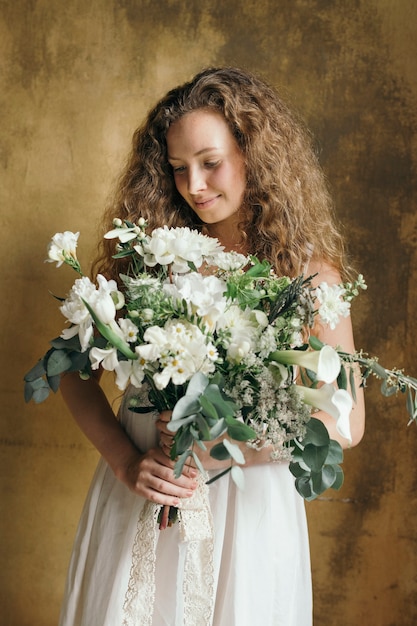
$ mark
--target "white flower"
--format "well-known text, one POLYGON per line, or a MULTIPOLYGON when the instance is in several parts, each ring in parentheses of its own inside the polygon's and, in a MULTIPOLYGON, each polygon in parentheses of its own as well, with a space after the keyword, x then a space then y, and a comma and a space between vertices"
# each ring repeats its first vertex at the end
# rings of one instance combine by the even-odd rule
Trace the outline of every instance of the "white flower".
POLYGON ((217 266, 220 270, 227 271, 235 271, 244 268, 250 262, 249 258, 239 253, 233 251, 227 252, 221 251, 211 257, 210 264, 217 266))
POLYGON ((115 347, 103 349, 98 347, 94 347, 90 350, 89 357, 91 364, 93 370, 97 370, 101 364, 106 371, 114 371, 119 363, 117 356, 117 350, 115 347))
POLYGON ((172 264, 172 270, 176 273, 185 273, 189 271, 189 262, 194 264, 196 268, 200 267, 205 259, 222 249, 217 239, 211 238, 187 227, 169 228, 165 226, 154 230, 150 238, 143 242, 142 246, 134 247, 139 254, 144 255, 144 261, 146 265, 152 267, 158 264, 163 265, 167 265, 172 264))
POLYGON ((318 351, 312 350, 279 350, 270 354, 270 360, 290 365, 297 365, 315 372, 318 380, 327 383, 335 381, 340 372, 341 364, 340 359, 336 351, 331 346, 325 345, 318 351))
POLYGON ((140 388, 145 376, 142 360, 124 360, 119 362, 115 368, 116 378, 116 385, 121 391, 125 390, 129 383, 136 387, 140 388))
POLYGON ((104 236, 105 239, 109 239, 118 238, 122 244, 132 240, 136 238, 141 231, 137 226, 129 227, 125 226, 121 226, 114 229, 106 233, 104 236))
POLYGON ((163 290, 181 307, 184 300, 187 304, 189 317, 195 314, 202 318, 203 322, 209 328, 213 328, 216 322, 223 313, 226 307, 226 300, 223 295, 226 288, 225 282, 214 276, 204 276, 195 272, 182 275, 174 275, 173 282, 164 284, 163 290))
POLYGON ((261 311, 252 311, 249 309, 242 311, 237 305, 232 305, 227 309, 222 317, 217 324, 218 330, 226 331, 227 338, 225 341, 228 359, 232 362, 240 363, 257 345, 257 341, 267 319, 261 311))
POLYGON ((316 289, 316 294, 317 298, 320 303, 319 312, 321 318, 324 323, 329 324, 330 328, 333 330, 339 322, 339 317, 347 317, 350 312, 350 302, 345 301, 343 298, 346 292, 346 291, 341 285, 329 285, 325 282, 322 282, 316 289))
POLYGON ((132 343, 137 340, 138 328, 131 320, 122 318, 123 319, 118 320, 119 327, 122 329, 123 337, 127 342, 132 343))
POLYGON ((82 277, 75 281, 70 291, 68 296, 60 308, 62 313, 73 326, 68 329, 64 329, 60 336, 65 339, 73 338, 78 332, 82 351, 86 351, 93 332, 92 319, 83 301, 84 300, 88 301, 92 300, 96 292, 96 287, 88 277, 82 277))
POLYGON ((304 402, 331 415, 336 421, 336 427, 339 433, 351 443, 352 441, 349 419, 353 403, 350 395, 346 390, 338 389, 329 384, 324 384, 321 388, 314 389, 296 385, 297 390, 304 402))
POLYGON ((214 362, 217 358, 217 352, 215 348, 198 327, 185 320, 169 320, 164 327, 153 326, 148 328, 144 334, 144 339, 147 343, 136 347, 135 351, 143 363, 157 370, 153 376, 154 382, 157 389, 161 390, 165 388, 171 380, 174 384, 179 385, 184 383, 188 380, 198 371, 205 373, 210 373, 214 371, 214 362))
POLYGON ((47 262, 57 262, 57 267, 59 267, 70 258, 76 260, 76 250, 78 238, 80 233, 74 233, 70 231, 66 231, 62 233, 57 233, 53 236, 51 241, 48 245, 48 250, 47 248, 48 255, 47 262))

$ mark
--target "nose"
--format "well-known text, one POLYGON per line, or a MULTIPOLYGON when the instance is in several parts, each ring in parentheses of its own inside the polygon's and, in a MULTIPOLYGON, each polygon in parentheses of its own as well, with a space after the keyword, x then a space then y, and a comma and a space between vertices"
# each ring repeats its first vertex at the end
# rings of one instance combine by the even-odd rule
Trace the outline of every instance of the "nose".
POLYGON ((201 168, 197 167, 193 168, 189 168, 187 184, 188 188, 188 192, 192 195, 196 195, 202 191, 206 189, 207 185, 204 173, 201 168))

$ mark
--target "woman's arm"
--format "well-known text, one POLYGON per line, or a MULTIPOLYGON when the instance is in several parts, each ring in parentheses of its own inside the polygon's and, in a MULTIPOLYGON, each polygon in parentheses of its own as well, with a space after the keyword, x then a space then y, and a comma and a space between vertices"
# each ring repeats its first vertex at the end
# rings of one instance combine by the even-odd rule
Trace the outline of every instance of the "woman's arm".
MULTIPOLYGON (((357 368, 356 382, 355 387, 356 397, 350 417, 350 423, 352 439, 351 444, 337 432, 335 419, 323 411, 314 412, 314 417, 318 418, 325 424, 331 438, 336 440, 345 448, 357 445, 363 437, 365 425, 365 407, 363 390, 360 386, 360 373, 357 368)), ((334 347, 340 347, 345 351, 351 353, 355 352, 355 347, 352 326, 351 317, 341 318, 334 331, 324 324, 317 318, 317 322, 312 331, 322 342, 334 347)), ((326 282, 330 285, 339 284, 342 282, 340 275, 336 270, 324 263, 312 262, 308 269, 308 274, 311 275, 317 274, 312 282, 313 286, 318 286, 321 282, 326 282)))
POLYGON ((180 498, 186 498, 191 496, 196 486, 195 480, 196 472, 191 468, 186 469, 187 475, 183 474, 179 479, 175 479, 173 472, 173 464, 160 448, 154 448, 142 454, 128 436, 114 414, 97 378, 82 380, 77 373, 69 373, 62 377, 60 388, 64 399, 77 424, 107 462, 118 479, 134 492, 158 504, 178 506, 180 498))

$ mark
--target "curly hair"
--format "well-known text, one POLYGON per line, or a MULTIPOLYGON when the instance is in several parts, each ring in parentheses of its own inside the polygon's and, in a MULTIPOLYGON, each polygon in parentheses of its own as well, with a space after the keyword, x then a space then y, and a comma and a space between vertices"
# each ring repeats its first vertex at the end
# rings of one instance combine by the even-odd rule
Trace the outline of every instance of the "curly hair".
MULTIPOLYGON (((247 184, 239 219, 247 249, 259 258, 268 260, 279 273, 294 276, 302 272, 310 258, 325 261, 346 276, 347 272, 343 239, 335 223, 332 203, 324 175, 314 150, 311 136, 303 124, 282 100, 276 91, 258 77, 237 68, 205 68, 190 81, 168 92, 149 113, 143 125, 135 131, 131 153, 112 202, 105 213, 104 232, 112 227, 112 222, 115 217, 135 222, 142 216, 147 220, 150 230, 160 226, 187 226, 204 231, 204 225, 176 190, 172 169, 168 162, 166 135, 170 125, 188 113, 203 109, 218 112, 224 117, 244 157, 247 184)), ((119 273, 124 270, 123 261, 112 259, 114 242, 103 240, 93 269, 111 278, 117 278, 119 273)))

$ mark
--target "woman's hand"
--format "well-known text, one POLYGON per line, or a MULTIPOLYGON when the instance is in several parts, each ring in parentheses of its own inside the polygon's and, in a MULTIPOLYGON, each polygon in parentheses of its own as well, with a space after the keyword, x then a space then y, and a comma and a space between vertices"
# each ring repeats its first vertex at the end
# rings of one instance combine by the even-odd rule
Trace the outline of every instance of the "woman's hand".
POLYGON ((161 448, 152 448, 142 455, 138 452, 126 465, 123 470, 117 471, 117 477, 134 492, 143 497, 158 504, 172 506, 178 506, 181 499, 191 497, 197 485, 196 478, 197 470, 188 466, 184 468, 184 472, 179 478, 175 478, 173 470, 174 464, 167 456, 161 448))

